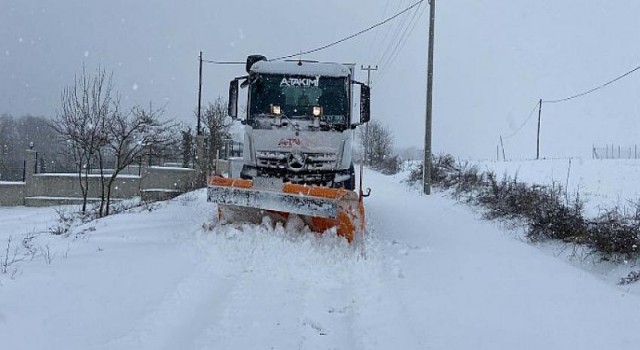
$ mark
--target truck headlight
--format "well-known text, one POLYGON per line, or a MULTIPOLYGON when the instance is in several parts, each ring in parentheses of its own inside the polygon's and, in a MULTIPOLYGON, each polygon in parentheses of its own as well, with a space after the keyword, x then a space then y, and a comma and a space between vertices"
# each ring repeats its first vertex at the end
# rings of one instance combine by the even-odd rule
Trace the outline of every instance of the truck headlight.
POLYGON ((322 116, 323 112, 323 107, 321 106, 314 106, 312 112, 312 113, 314 117, 318 117, 322 116))
POLYGON ((282 111, 281 112, 281 107, 278 105, 272 105, 271 104, 270 109, 271 114, 276 115, 280 115, 282 111))

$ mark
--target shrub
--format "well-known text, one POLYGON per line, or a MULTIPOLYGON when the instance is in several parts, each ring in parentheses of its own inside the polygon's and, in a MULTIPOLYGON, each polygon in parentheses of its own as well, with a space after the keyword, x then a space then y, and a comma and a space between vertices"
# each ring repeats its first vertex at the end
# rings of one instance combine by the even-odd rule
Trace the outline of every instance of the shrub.
POLYGON ((410 185, 413 185, 418 182, 421 182, 423 177, 423 164, 421 163, 411 169, 408 176, 407 181, 410 185))
POLYGON ((388 156, 383 159, 372 167, 377 170, 381 172, 386 175, 392 175, 396 174, 400 171, 402 166, 402 162, 399 156, 396 155, 392 156, 388 156))
MULTIPOLYGON (((450 155, 439 155, 432 158, 432 170, 431 177, 433 185, 451 191, 452 195, 459 199, 464 197, 470 202, 485 208, 484 218, 489 219, 513 220, 527 225, 527 239, 534 240, 556 239, 566 242, 586 245, 592 252, 597 252, 603 259, 616 261, 640 258, 639 248, 640 244, 640 201, 636 206, 636 211, 631 215, 624 213, 617 207, 594 219, 588 221, 583 215, 583 203, 578 195, 570 202, 565 190, 556 184, 549 186, 534 185, 518 182, 516 178, 511 178, 505 175, 500 180, 491 172, 480 172, 478 168, 468 163, 460 164, 450 155)), ((422 180, 422 163, 411 171, 407 181, 412 184, 422 180)))
POLYGON ((622 215, 619 209, 615 208, 606 212, 594 221, 589 224, 587 245, 602 254, 604 259, 617 261, 625 259, 634 259, 638 257, 638 247, 640 244, 639 234, 640 228, 637 223, 622 215))

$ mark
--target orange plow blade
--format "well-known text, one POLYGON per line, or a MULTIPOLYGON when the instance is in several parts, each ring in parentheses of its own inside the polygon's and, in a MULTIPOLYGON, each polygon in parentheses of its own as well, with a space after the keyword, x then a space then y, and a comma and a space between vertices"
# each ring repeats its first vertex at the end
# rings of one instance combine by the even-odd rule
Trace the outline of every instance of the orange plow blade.
POLYGON ((290 184, 286 183, 279 188, 256 188, 251 180, 247 180, 211 177, 208 184, 208 201, 218 204, 220 221, 229 223, 244 222, 250 222, 259 223, 265 215, 281 220, 286 220, 290 214, 297 214, 313 231, 321 233, 335 227, 338 235, 344 237, 347 241, 352 242, 358 237, 363 235, 365 230, 365 215, 363 201, 354 191, 338 188, 331 188, 290 184))

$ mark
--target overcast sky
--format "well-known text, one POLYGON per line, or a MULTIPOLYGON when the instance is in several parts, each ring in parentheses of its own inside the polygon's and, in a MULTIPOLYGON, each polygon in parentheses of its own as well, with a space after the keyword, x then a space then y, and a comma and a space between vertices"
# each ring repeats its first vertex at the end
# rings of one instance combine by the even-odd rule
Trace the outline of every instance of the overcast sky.
MULTIPOLYGON (((84 64, 91 71, 100 66, 113 71, 115 83, 126 104, 166 105, 166 116, 195 125, 193 112, 197 103, 197 54, 201 49, 208 60, 244 60, 248 54, 258 53, 274 57, 318 47, 358 31, 416 2, 411 0, 280 0, 258 1, 75 0, 53 1, 0 0, 0 113, 55 116, 62 89, 71 83, 84 64)), ((639 22, 640 2, 636 0, 587 1, 563 0, 439 0, 437 4, 433 131, 433 152, 446 152, 463 157, 494 158, 500 134, 505 138, 505 151, 509 158, 534 158, 537 113, 519 130, 539 98, 558 99, 588 90, 640 65, 639 22)), ((358 38, 304 58, 380 66, 373 74, 373 117, 392 127, 398 146, 422 146, 424 134, 428 8, 425 0, 414 17, 412 12, 358 38), (388 58, 407 27, 405 41, 395 59, 388 58)), ((592 144, 640 145, 640 71, 593 94, 561 104, 542 104, 542 156, 590 156, 592 144)), ((243 66, 204 66, 204 101, 226 94, 230 78, 243 74, 243 66)), ((357 79, 366 80, 366 73, 359 71, 357 79)))

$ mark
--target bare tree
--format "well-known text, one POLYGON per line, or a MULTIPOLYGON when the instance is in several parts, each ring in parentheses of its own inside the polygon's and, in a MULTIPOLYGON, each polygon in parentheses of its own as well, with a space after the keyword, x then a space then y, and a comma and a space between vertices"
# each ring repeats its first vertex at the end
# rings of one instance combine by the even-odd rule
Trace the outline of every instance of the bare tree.
POLYGON ((61 95, 61 108, 58 112, 52 124, 53 129, 57 131, 69 144, 71 153, 74 159, 78 176, 81 192, 83 198, 82 213, 86 212, 89 183, 88 179, 92 168, 92 163, 97 159, 99 164, 102 160, 101 148, 105 145, 107 138, 105 127, 107 119, 113 114, 113 104, 112 93, 113 87, 111 75, 107 76, 105 69, 98 68, 94 74, 88 74, 83 66, 81 76, 74 78, 74 84, 64 89, 61 95))
POLYGON ((0 180, 16 180, 21 179, 21 174, 22 162, 19 162, 18 153, 18 146, 20 137, 15 121, 11 115, 2 115, 0 118, 0 180))
POLYGON ((105 183, 106 206, 101 209, 101 215, 109 215, 110 205, 113 185, 118 175, 127 167, 143 156, 144 152, 149 149, 161 152, 165 149, 174 145, 179 140, 175 137, 177 125, 166 122, 162 122, 158 119, 162 114, 162 109, 154 109, 151 105, 148 110, 136 106, 129 113, 123 113, 117 107, 107 125, 107 138, 105 146, 115 157, 116 161, 113 171, 105 183))
POLYGON ((229 131, 231 124, 227 123, 227 103, 220 97, 213 103, 209 103, 203 112, 206 128, 205 133, 207 141, 206 154, 207 165, 209 169, 213 169, 216 159, 230 137, 229 131))
POLYGON ((182 153, 182 165, 184 168, 188 168, 192 159, 194 153, 193 151, 194 143, 194 139, 193 132, 189 126, 181 131, 182 139, 181 145, 180 145, 182 153))
POLYGON ((371 166, 375 168, 382 164, 385 159, 393 155, 393 148, 394 138, 390 129, 375 119, 369 123, 369 142, 366 142, 364 128, 360 128, 359 135, 361 144, 366 153, 368 160, 367 165, 371 166))

